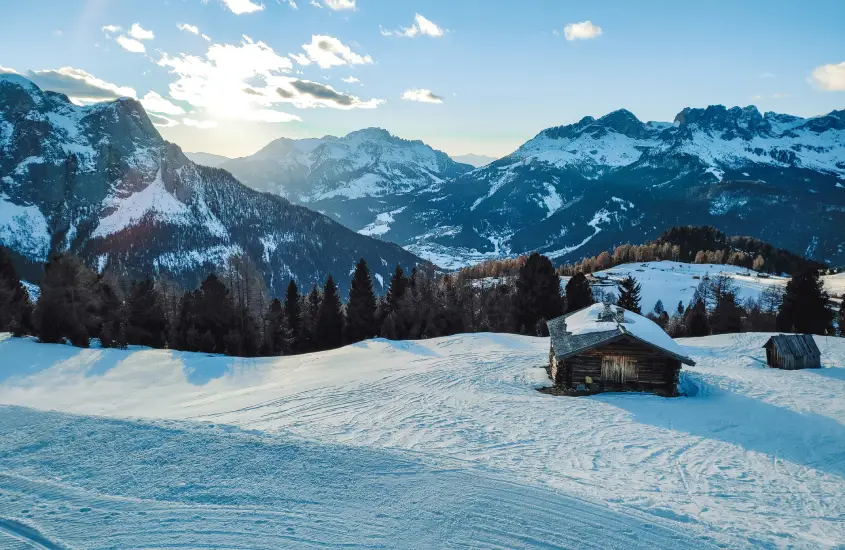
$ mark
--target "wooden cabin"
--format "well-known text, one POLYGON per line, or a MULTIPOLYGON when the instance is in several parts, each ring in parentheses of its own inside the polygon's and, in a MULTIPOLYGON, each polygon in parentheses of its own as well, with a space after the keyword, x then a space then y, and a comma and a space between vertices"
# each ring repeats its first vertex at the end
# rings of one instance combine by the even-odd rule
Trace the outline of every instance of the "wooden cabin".
POLYGON ((595 304, 588 307, 548 321, 550 337, 550 354, 549 373, 555 385, 571 393, 593 393, 611 391, 638 391, 670 396, 677 395, 679 372, 683 364, 694 366, 694 362, 684 354, 675 341, 650 319, 624 309, 606 304, 595 304))
POLYGON ((790 370, 809 368, 821 368, 820 351, 812 335, 786 335, 782 334, 771 337, 763 347, 766 349, 767 362, 769 367, 790 370))

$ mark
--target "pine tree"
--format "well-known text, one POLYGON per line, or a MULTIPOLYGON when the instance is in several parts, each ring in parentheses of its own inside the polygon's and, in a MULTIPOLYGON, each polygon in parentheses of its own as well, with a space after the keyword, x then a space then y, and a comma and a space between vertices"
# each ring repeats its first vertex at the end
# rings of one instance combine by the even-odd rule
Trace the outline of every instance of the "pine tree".
POLYGON ((286 313, 281 303, 278 299, 273 299, 271 302, 265 317, 267 328, 265 332, 265 340, 262 346, 262 351, 264 355, 276 356, 290 353, 292 346, 292 332, 288 324, 286 313))
POLYGON ((105 348, 116 348, 125 349, 127 345, 127 334, 125 306, 111 284, 101 280, 99 285, 100 311, 101 324, 98 331, 101 346, 105 348))
POLYGON ((686 333, 690 336, 696 337, 701 336, 706 336, 710 334, 710 329, 708 320, 706 307, 702 299, 698 299, 689 312, 685 321, 686 329, 686 333))
POLYGON ((683 302, 684 301, 679 301, 676 311, 678 315, 683 315, 685 310, 685 308, 683 302))
POLYGON ((528 334, 537 334, 545 330, 544 321, 557 317, 563 313, 563 300, 560 290, 560 280, 548 258, 537 253, 532 253, 520 268, 516 283, 516 322, 521 331, 528 334))
POLYGON ((710 325, 713 334, 737 333, 742 331, 742 318, 743 312, 741 307, 737 303, 734 293, 727 293, 722 296, 711 314, 710 325))
POLYGON ((659 316, 663 314, 665 311, 664 304, 663 306, 662 300, 658 299, 653 309, 654 313, 659 316))
POLYGON ((790 280, 786 286, 786 291, 777 318, 777 327, 779 331, 807 334, 829 334, 832 330, 832 322, 833 314, 827 304, 829 297, 825 291, 818 270, 810 268, 804 271, 790 280))
POLYGON ((352 343, 374 337, 377 333, 377 328, 375 323, 376 299, 369 270, 363 257, 358 263, 352 278, 346 312, 346 341, 352 343))
POLYGON ((583 273, 579 272, 570 278, 565 287, 566 301, 566 312, 576 311, 595 303, 589 283, 583 273))
POLYGON ((393 275, 392 275, 386 295, 386 312, 389 313, 398 310, 400 301, 404 296, 409 284, 409 282, 404 273, 400 265, 397 265, 393 275))
POLYGON ((151 279, 147 279, 133 283, 127 303, 128 316, 127 323, 127 340, 129 344, 146 346, 154 348, 164 348, 167 342, 168 324, 163 305, 163 300, 151 279))
MULTIPOLYGON (((200 351, 225 354, 227 347, 226 337, 235 325, 235 316, 234 305, 227 288, 215 274, 210 274, 200 286, 200 294, 194 305, 195 315, 194 319, 201 337, 205 339, 204 332, 210 333, 214 343, 212 350, 208 350, 207 345, 200 351)), ((204 345, 209 341, 204 339, 204 345)))
POLYGON ((618 285, 619 295, 617 302, 617 306, 621 307, 629 311, 639 314, 641 313, 640 300, 641 285, 637 282, 635 278, 629 275, 620 281, 618 285))
POLYGON ((44 276, 41 282, 40 296, 35 312, 35 326, 37 335, 42 342, 59 343, 67 339, 73 346, 88 348, 91 332, 97 332, 100 320, 97 315, 98 307, 96 292, 96 275, 76 258, 66 255, 56 255, 51 258, 45 266, 44 276))
POLYGON ((290 347, 292 352, 300 351, 302 347, 301 311, 300 296, 298 288, 294 280, 291 280, 287 288, 285 296, 284 312, 290 332, 291 343, 290 347))
POLYGON ((342 346, 343 341, 343 335, 344 319, 341 307, 341 303, 337 288, 330 274, 324 287, 322 300, 319 311, 316 328, 317 344, 317 348, 321 350, 332 349, 342 346))
POLYGON ((302 300, 303 304, 301 321, 300 342, 302 352, 309 352, 317 349, 317 323, 319 316, 322 300, 322 296, 318 286, 314 284, 310 292, 302 300))
POLYGON ((11 331, 16 337, 32 333, 32 306, 28 292, 19 279, 8 252, 4 247, 0 246, 0 331, 11 331))
POLYGON ((839 310, 838 315, 838 322, 839 336, 845 337, 845 296, 843 296, 841 301, 839 310))

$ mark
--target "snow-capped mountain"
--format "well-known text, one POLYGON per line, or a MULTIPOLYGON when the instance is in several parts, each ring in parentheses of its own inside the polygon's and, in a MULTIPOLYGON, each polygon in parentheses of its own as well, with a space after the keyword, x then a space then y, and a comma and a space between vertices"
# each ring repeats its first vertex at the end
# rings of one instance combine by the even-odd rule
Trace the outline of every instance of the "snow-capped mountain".
POLYGON ((492 157, 484 155, 472 154, 464 154, 450 157, 457 162, 470 165, 477 168, 488 164, 496 160, 496 157, 492 157))
POLYGON ((575 124, 546 129, 508 156, 461 176, 392 214, 390 226, 381 236, 445 266, 466 264, 488 256, 538 251, 565 261, 595 254, 621 242, 642 242, 675 225, 710 224, 728 233, 754 236, 813 258, 840 264, 845 261, 845 110, 809 119, 773 113, 762 114, 754 107, 728 109, 719 105, 701 109, 684 109, 672 123, 642 122, 627 110, 615 111, 599 119, 587 117, 575 124))
POLYGON ((225 162, 226 162, 232 159, 225 156, 202 152, 184 152, 185 156, 195 163, 201 165, 213 167, 218 167, 225 162))
POLYGON ((226 262, 231 255, 246 253, 264 276, 273 293, 280 296, 290 277, 307 286, 333 273, 342 289, 348 287, 351 270, 360 257, 367 259, 379 289, 397 263, 410 268, 421 260, 396 245, 357 234, 323 215, 293 204, 281 197, 252 190, 234 179, 227 171, 194 164, 176 145, 164 141, 151 123, 140 103, 129 98, 85 107, 74 106, 65 95, 41 90, 23 76, 0 74, 0 243, 14 250, 22 264, 43 263, 51 252, 69 250, 101 269, 136 275, 162 273, 186 285, 193 285, 226 262))
POLYGON ((431 194, 440 188, 443 183, 471 170, 472 166, 455 162, 444 153, 433 149, 420 141, 409 141, 394 136, 382 129, 368 128, 340 137, 326 136, 322 138, 294 140, 284 138, 273 141, 254 155, 229 161, 220 165, 241 181, 257 190, 271 192, 331 216, 350 228, 367 235, 378 235, 385 229, 385 220, 407 205, 418 195, 431 194))

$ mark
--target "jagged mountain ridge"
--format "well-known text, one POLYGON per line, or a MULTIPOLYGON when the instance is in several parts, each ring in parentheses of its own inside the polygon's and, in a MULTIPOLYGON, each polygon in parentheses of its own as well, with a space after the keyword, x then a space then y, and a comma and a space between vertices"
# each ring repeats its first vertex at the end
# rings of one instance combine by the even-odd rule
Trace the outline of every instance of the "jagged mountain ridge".
MULTIPOLYGON (((419 178, 414 185, 402 185, 402 177, 370 157, 367 174, 378 173, 378 186, 349 186, 350 172, 319 171, 319 177, 309 175, 315 152, 352 136, 390 136, 379 130, 365 130, 351 136, 302 142, 284 139, 284 151, 277 155, 271 146, 261 154, 223 165, 250 184, 266 190, 293 189, 289 181, 297 179, 297 194, 285 196, 326 212, 352 229, 398 243, 441 266, 457 267, 490 257, 539 251, 562 261, 595 254, 622 242, 639 242, 653 238, 672 225, 709 224, 729 233, 753 235, 812 258, 837 263, 845 262, 841 234, 845 233, 845 110, 809 119, 770 112, 762 114, 754 107, 685 108, 672 122, 643 122, 623 108, 596 119, 588 116, 574 124, 546 129, 506 157, 447 179, 443 172, 434 179, 419 178), (269 167, 260 176, 256 167, 269 167)), ((417 170, 410 161, 399 170, 417 170)), ((345 156, 338 163, 356 163, 345 156)))
POLYGON ((473 169, 470 165, 455 162, 449 156, 418 141, 403 140, 380 128, 365 128, 339 138, 333 136, 296 140, 284 138, 275 140, 253 155, 225 162, 221 166, 246 184, 258 190, 271 192, 329 215, 354 230, 370 235, 379 235, 391 215, 408 204, 414 197, 435 192, 443 183, 473 169))
POLYGON ((380 291, 397 263, 409 268, 422 261, 399 246, 354 233, 331 219, 272 194, 260 193, 241 184, 227 171, 198 165, 189 160, 177 146, 162 139, 137 100, 125 99, 83 107, 74 106, 64 95, 42 90, 19 75, 0 75, 0 243, 12 249, 21 261, 32 264, 43 262, 51 252, 69 250, 100 269, 137 276, 155 273, 164 274, 187 286, 194 286, 212 270, 219 269, 231 255, 246 252, 263 275, 274 295, 281 295, 291 277, 303 286, 323 281, 328 274, 334 275, 343 291, 348 287, 352 268, 360 257, 367 259, 380 291))

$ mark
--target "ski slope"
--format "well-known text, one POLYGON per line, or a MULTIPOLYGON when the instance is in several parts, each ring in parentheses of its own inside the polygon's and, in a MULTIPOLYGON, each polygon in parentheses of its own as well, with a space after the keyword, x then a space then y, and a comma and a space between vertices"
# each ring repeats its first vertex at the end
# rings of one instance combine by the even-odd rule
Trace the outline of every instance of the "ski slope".
POLYGON ((496 334, 474 334, 416 342, 369 341, 328 352, 285 358, 241 359, 159 350, 85 350, 0 336, 0 470, 0 546, 9 541, 49 548, 139 547, 276 548, 280 546, 437 547, 705 548, 709 546, 834 547, 845 541, 845 340, 819 337, 824 369, 789 372, 766 368, 761 347, 768 335, 747 333, 678 341, 698 365, 682 370, 682 386, 690 396, 672 399, 640 394, 607 394, 586 398, 553 397, 534 390, 546 384, 548 339, 496 334))

